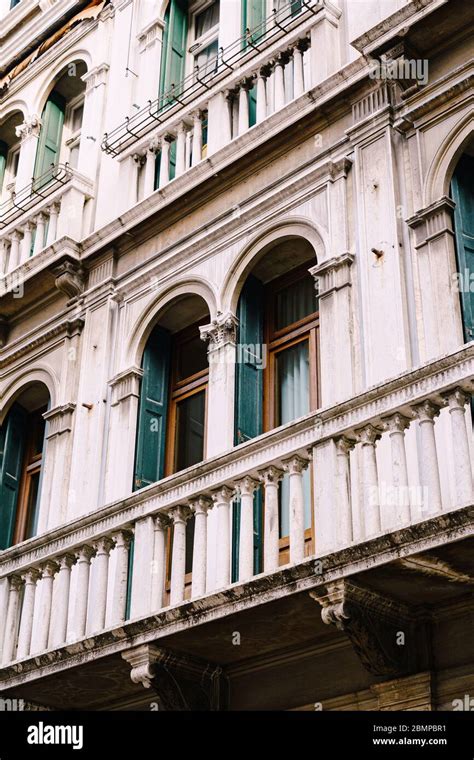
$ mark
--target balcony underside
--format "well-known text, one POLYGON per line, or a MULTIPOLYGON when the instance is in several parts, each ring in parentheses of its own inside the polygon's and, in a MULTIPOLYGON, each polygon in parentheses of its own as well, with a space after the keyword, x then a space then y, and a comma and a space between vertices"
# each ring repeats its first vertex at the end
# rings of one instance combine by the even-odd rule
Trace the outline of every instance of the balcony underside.
MULTIPOLYGON (((188 707, 200 709, 286 709, 370 688, 381 681, 446 665, 452 668, 474 662, 474 647, 468 626, 455 615, 471 615, 474 568, 474 508, 466 507, 410 528, 411 542, 407 542, 407 528, 322 559, 328 569, 317 575, 314 559, 295 567, 180 606, 84 641, 4 669, 1 685, 3 697, 15 697, 53 709, 150 709, 150 704, 161 698, 162 675, 172 673, 173 681, 183 677, 183 691, 188 707), (344 578, 369 595, 369 604, 362 603, 362 616, 358 617, 350 593, 343 611, 358 624, 351 630, 351 619, 343 631, 322 622, 320 601, 309 594, 324 597, 333 582, 344 578), (149 689, 131 680, 131 666, 121 655, 145 643, 170 653, 169 669, 159 670, 149 689), (407 646, 396 663, 387 653, 384 638, 389 640, 394 630, 403 630, 407 635, 407 646), (222 668, 220 704, 208 700, 209 690, 202 685, 216 667, 222 668), (453 617, 456 632, 453 644, 452 629, 444 642, 442 620, 453 617), (398 622, 393 616, 392 603, 396 609, 408 611, 408 616, 398 622), (186 680, 192 669, 192 684, 186 680)), ((337 616, 342 608, 336 603, 332 608, 337 616)))

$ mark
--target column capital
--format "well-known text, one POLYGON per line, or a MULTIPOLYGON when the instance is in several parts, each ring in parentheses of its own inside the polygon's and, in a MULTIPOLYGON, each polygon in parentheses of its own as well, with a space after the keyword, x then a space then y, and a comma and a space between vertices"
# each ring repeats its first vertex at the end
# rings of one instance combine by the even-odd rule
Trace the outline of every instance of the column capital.
POLYGON ((198 495, 200 496, 193 497, 189 499, 189 506, 191 510, 194 514, 207 514, 207 512, 213 505, 212 499, 208 496, 204 495, 198 495))
POLYGON ((12 591, 12 590, 19 591, 24 582, 20 573, 19 574, 13 575, 9 576, 9 590, 12 591))
POLYGON ((367 445, 374 446, 377 440, 381 439, 381 433, 376 427, 369 423, 361 428, 354 431, 357 437, 357 441, 363 445, 367 445))
POLYGON ((449 407, 450 412, 457 410, 461 410, 464 411, 464 407, 469 401, 471 397, 470 394, 460 387, 456 387, 442 394, 447 403, 449 407))
POLYGON ((185 524, 189 520, 192 515, 192 510, 186 505, 179 505, 169 509, 168 513, 174 525, 181 524, 185 524))
POLYGON ((48 578, 53 578, 56 573, 57 573, 59 569, 59 565, 56 561, 48 560, 41 564, 40 568, 42 575, 43 579, 48 578))
POLYGON ((140 391, 140 382, 143 375, 143 370, 137 366, 132 366, 115 376, 109 383, 112 390, 112 397, 111 406, 117 405, 131 397, 139 399, 140 391))
POLYGON ((235 493, 234 489, 226 485, 224 485, 219 488, 213 491, 211 495, 212 499, 213 499, 214 503, 224 503, 229 502, 235 493))
POLYGON ((410 426, 411 420, 407 417, 398 412, 388 416, 381 419, 384 430, 389 432, 390 435, 397 433, 405 434, 403 433, 410 426))
POLYGON ((58 562, 59 570, 65 569, 70 569, 76 563, 77 559, 75 555, 71 553, 67 553, 58 557, 58 562))
POLYGON ((236 344, 236 340, 238 320, 236 316, 230 312, 222 314, 218 314, 216 318, 210 323, 199 328, 201 339, 209 344, 208 350, 211 351, 220 348, 228 343, 236 344))
POLYGON ((333 257, 309 269, 309 273, 314 277, 320 299, 340 289, 351 286, 351 268, 354 261, 354 255, 349 252, 345 252, 340 255, 333 257))
POLYGON ((342 436, 336 439, 335 438, 336 451, 338 455, 346 455, 355 447, 356 441, 348 438, 344 436, 342 436))
POLYGON ((271 465, 267 467, 258 470, 258 474, 261 478, 264 484, 264 485, 273 484, 277 485, 281 481, 285 474, 284 470, 274 465, 271 465))
POLYGON ((42 123, 41 118, 37 114, 33 114, 26 117, 23 123, 15 127, 16 136, 20 138, 22 143, 28 139, 33 136, 38 138, 40 133, 42 123))
POLYGON ((254 492, 261 483, 257 480, 248 475, 235 482, 236 489, 241 496, 249 495, 253 495, 254 492))
POLYGON ((452 216, 455 204, 448 196, 442 196, 438 200, 423 208, 418 210, 414 215, 406 220, 407 225, 415 231, 415 250, 426 244, 427 240, 435 237, 446 232, 453 234, 453 229, 452 216))
POLYGON ((282 461, 282 465, 284 470, 291 475, 294 474, 299 474, 303 472, 308 466, 311 460, 298 454, 296 454, 282 461))
POLYGON ((115 546, 118 548, 124 548, 128 549, 131 543, 133 536, 133 531, 126 529, 122 529, 114 532, 111 536, 115 546))
POLYGON ((89 563, 93 556, 95 555, 96 551, 94 547, 86 544, 78 548, 75 553, 76 558, 78 563, 85 562, 89 563))
POLYGON ((411 407, 415 415, 419 422, 433 422, 434 418, 438 416, 440 412, 441 406, 428 399, 424 401, 411 407))
POLYGON ((114 542, 109 536, 103 536, 93 542, 95 543, 93 545, 96 550, 97 555, 108 555, 114 546, 114 542))
POLYGON ((163 512, 159 512, 154 518, 154 522, 155 530, 165 530, 170 527, 171 523, 171 519, 170 519, 169 515, 163 512))
POLYGON ((25 585, 35 585, 42 576, 40 570, 36 568, 30 568, 21 573, 21 578, 25 585))

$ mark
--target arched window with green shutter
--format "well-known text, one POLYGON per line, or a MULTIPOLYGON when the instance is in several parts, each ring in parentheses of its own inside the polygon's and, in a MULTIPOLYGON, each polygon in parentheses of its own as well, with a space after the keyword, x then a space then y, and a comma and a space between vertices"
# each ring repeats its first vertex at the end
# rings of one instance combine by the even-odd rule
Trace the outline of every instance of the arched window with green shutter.
POLYGON ((14 404, 0 429, 0 551, 12 545, 16 518, 16 514, 22 471, 23 458, 27 425, 27 412, 18 404, 14 404))
MULTIPOLYGON (((159 95, 161 99, 174 86, 176 95, 179 95, 180 90, 179 86, 185 76, 185 62, 187 31, 187 0, 170 0, 165 16, 165 23, 161 56, 159 95)), ((174 98, 170 97, 162 103, 162 107, 173 102, 174 98)))
POLYGON ((474 339, 474 293, 471 288, 471 283, 474 278, 474 157, 464 153, 461 158, 454 173, 451 184, 452 197, 455 203, 454 216, 455 235, 458 264, 458 270, 460 274, 461 292, 461 301, 464 335, 467 342, 474 339))
MULTIPOLYGON (((266 15, 265 10, 266 5, 265 0, 242 0, 242 35, 254 42, 263 37, 265 33, 265 19, 266 15)), ((244 40, 244 48, 248 43, 244 40)))
POLYGON ((41 178, 41 186, 49 181, 52 175, 51 173, 52 166, 56 166, 59 162, 65 110, 65 99, 57 93, 53 92, 49 97, 43 110, 42 117, 42 124, 37 149, 34 172, 35 181, 41 178))

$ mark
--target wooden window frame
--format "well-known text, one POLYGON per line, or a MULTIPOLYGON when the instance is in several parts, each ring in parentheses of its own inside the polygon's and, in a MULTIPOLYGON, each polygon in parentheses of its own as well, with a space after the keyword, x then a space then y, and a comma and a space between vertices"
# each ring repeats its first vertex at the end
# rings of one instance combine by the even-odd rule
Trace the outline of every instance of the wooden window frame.
POLYGON ((29 520, 28 507, 34 475, 39 474, 41 479, 41 472, 44 462, 44 446, 39 454, 32 454, 35 441, 35 435, 41 422, 40 421, 47 409, 44 407, 28 414, 28 433, 23 457, 22 468, 16 511, 14 532, 13 537, 13 544, 18 544, 26 539, 26 530, 29 520))

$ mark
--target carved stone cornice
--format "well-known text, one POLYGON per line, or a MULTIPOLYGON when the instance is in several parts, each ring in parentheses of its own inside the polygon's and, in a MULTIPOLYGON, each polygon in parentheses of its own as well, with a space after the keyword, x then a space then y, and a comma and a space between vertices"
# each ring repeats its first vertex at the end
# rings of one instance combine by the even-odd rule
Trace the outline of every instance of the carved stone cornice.
POLYGON ((58 337, 63 336, 66 338, 71 338, 80 335, 85 323, 84 319, 80 318, 75 318, 61 323, 35 337, 27 335, 23 337, 23 343, 4 358, 0 360, 0 370, 27 354, 33 353, 35 349, 53 340, 58 337))
POLYGON ((160 711, 221 710, 225 708, 228 698, 228 690, 227 679, 222 668, 220 667, 187 655, 176 654, 167 649, 151 644, 147 644, 122 652, 122 658, 131 665, 131 680, 135 683, 142 683, 145 688, 150 688, 157 694, 160 711))
POLYGON ((199 328, 201 339, 209 344, 208 348, 209 352, 220 348, 228 343, 235 344, 237 331, 238 320, 236 316, 230 312, 218 315, 212 322, 199 328))
POLYGON ((16 126, 15 130, 16 136, 20 138, 22 143, 28 139, 33 136, 38 138, 41 128, 41 119, 38 115, 34 114, 27 117, 22 124, 16 126))
POLYGON ((100 86, 105 86, 110 66, 106 62, 100 64, 84 74, 81 79, 86 85, 86 95, 94 89, 100 86))
POLYGON ((423 246, 429 241, 437 237, 446 233, 453 235, 453 229, 452 214, 455 204, 449 197, 443 196, 439 200, 420 210, 405 222, 414 230, 415 236, 415 248, 417 249, 423 246))
POLYGON ((70 299, 76 298, 83 293, 85 286, 85 279, 84 272, 81 266, 78 262, 71 260, 66 260, 58 266, 53 269, 53 273, 55 276, 55 285, 59 291, 63 293, 70 299))
POLYGON ((321 615, 324 624, 333 625, 348 636, 355 651, 365 668, 374 675, 381 676, 397 675, 408 672, 415 668, 414 621, 410 614, 409 608, 383 595, 343 578, 308 592, 322 606, 321 615))
POLYGON ((354 255, 349 252, 346 252, 338 256, 327 260, 309 269, 310 274, 314 277, 316 288, 320 299, 326 297, 343 288, 351 286, 351 267, 354 261, 354 255))
POLYGON ((72 430, 73 415, 76 407, 75 403, 70 402, 66 404, 59 406, 49 410, 43 414, 43 418, 48 422, 47 435, 47 440, 72 430))
POLYGON ((159 39, 163 29, 164 29, 164 21, 160 18, 156 18, 149 23, 139 32, 137 36, 139 47, 139 52, 141 53, 154 45, 159 39))
POLYGON ((131 397, 139 398, 140 388, 140 382, 143 375, 143 370, 135 365, 117 375, 109 382, 112 389, 112 407, 126 400, 131 397))

